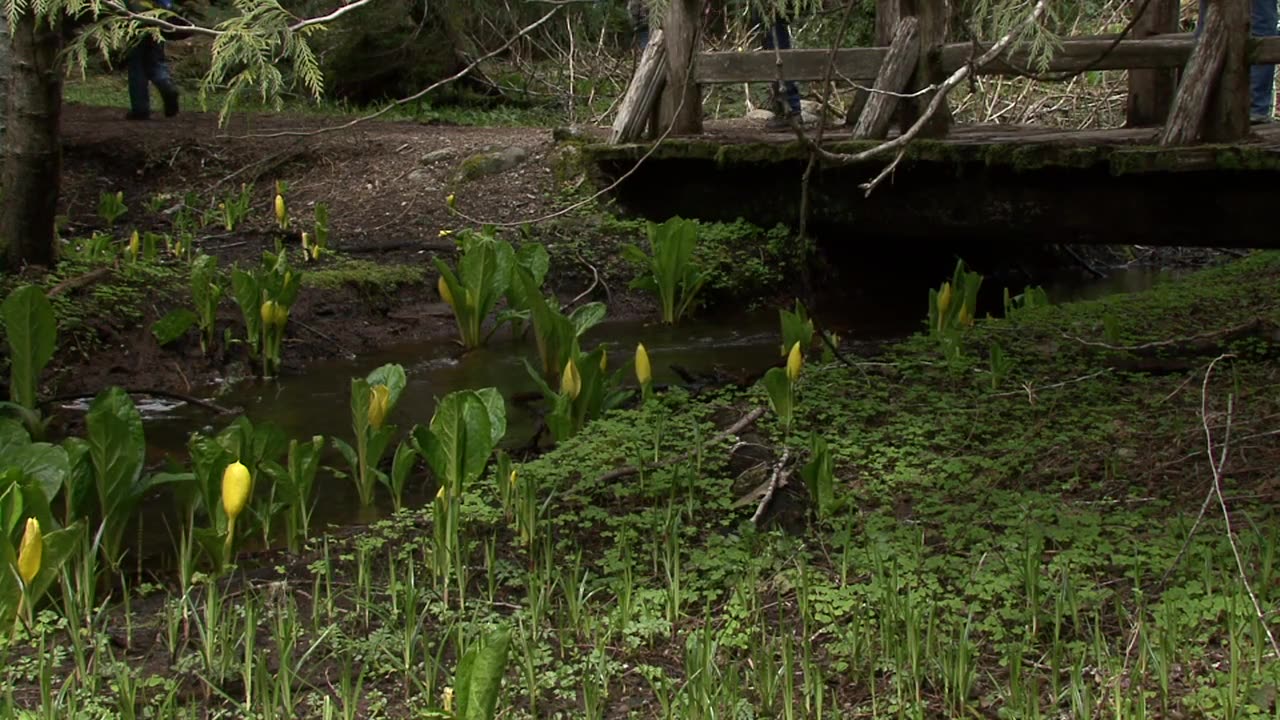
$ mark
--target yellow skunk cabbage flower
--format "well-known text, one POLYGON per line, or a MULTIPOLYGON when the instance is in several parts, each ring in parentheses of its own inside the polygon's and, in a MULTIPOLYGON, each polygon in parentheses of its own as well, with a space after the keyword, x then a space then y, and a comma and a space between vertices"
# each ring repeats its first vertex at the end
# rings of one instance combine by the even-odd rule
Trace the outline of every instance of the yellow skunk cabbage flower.
POLYGON ((959 311, 957 319, 960 324, 964 326, 973 326, 973 317, 967 305, 963 305, 959 311))
POLYGON ((384 384, 371 385, 368 412, 368 423, 375 430, 381 429, 388 410, 390 389, 384 384))
POLYGON ((940 319, 945 314, 949 306, 952 294, 952 290, 949 282, 944 282, 937 296, 937 308, 940 319))
POLYGON ((128 251, 131 258, 136 260, 138 258, 140 251, 140 237, 138 231, 135 229, 132 233, 128 245, 128 251))
POLYGON ((568 396, 572 400, 576 400, 581 390, 581 378, 572 357, 567 363, 562 374, 561 383, 561 393, 568 396))
POLYGON ((451 193, 446 198, 446 204, 449 209, 454 209, 456 205, 456 199, 455 195, 451 193))
POLYGON ((638 344, 636 349, 635 358, 635 371, 638 382, 642 385, 646 385, 650 383, 652 379, 651 372, 651 366, 648 354, 643 344, 638 344))
POLYGON ((444 302, 452 308, 454 304, 452 295, 447 283, 443 275, 441 275, 438 280, 438 290, 440 295, 444 302))
POLYGON ((222 481, 222 488, 221 492, 223 508, 232 523, 244 509, 249 499, 251 488, 251 478, 248 469, 241 462, 237 461, 229 464, 224 471, 222 481))
POLYGON ((282 305, 272 300, 267 300, 262 305, 260 311, 261 318, 264 325, 282 327, 287 323, 288 315, 288 309, 282 305))
POLYGON ((799 342, 797 341, 792 347, 789 353, 787 361, 787 377, 792 383, 796 382, 800 374, 803 360, 799 342))
POLYGON ((287 226, 287 218, 285 200, 281 194, 277 194, 275 198, 274 205, 275 216, 280 227, 283 228, 287 226))
POLYGON ((443 708, 445 713, 451 713, 453 703, 454 691, 452 687, 445 687, 442 694, 443 696, 443 708))
POLYGON ((18 555, 18 570, 24 585, 29 585, 37 575, 41 566, 43 546, 42 532, 38 520, 32 517, 27 520, 18 555))
POLYGON ((509 482, 511 487, 515 487, 517 482, 517 469, 513 468, 509 476, 509 482))
POLYGON ((602 373, 607 372, 607 351, 603 351, 601 356, 600 365, 600 369, 602 373))

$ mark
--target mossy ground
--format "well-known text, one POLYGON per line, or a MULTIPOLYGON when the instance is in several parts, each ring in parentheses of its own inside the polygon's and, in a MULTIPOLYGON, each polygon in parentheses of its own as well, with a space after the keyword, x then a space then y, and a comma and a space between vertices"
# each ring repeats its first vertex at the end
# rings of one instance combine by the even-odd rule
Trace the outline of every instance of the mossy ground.
MULTIPOLYGON (((1280 599, 1276 567, 1277 364, 1269 330, 1221 345, 1170 343, 1162 352, 1104 349, 1197 336, 1254 321, 1280 321, 1280 255, 1268 253, 1183 278, 1145 293, 1015 312, 1010 318, 981 320, 964 336, 962 357, 951 362, 922 334, 847 365, 813 354, 801 376, 795 425, 788 436, 769 413, 737 438, 706 445, 712 434, 768 400, 759 386, 692 394, 676 389, 607 416, 547 453, 517 459, 517 492, 527 492, 539 517, 526 540, 491 475, 465 496, 461 525, 468 566, 465 603, 435 580, 431 509, 412 509, 367 527, 317 538, 299 557, 277 552, 247 557, 216 599, 229 631, 211 639, 203 622, 182 633, 182 617, 205 618, 209 596, 201 583, 182 596, 167 578, 139 591, 126 617, 114 603, 97 649, 102 674, 79 676, 65 652, 42 666, 27 652, 5 666, 19 706, 38 707, 40 668, 49 668, 61 718, 122 705, 121 678, 143 688, 137 709, 168 717, 194 717, 218 708, 232 715, 326 717, 344 708, 359 717, 420 717, 442 704, 459 648, 499 624, 515 630, 500 706, 501 717, 1155 717, 1222 718, 1274 717, 1280 666, 1242 580, 1234 550, 1264 612, 1280 599), (823 518, 813 518, 803 483, 794 472, 759 528, 750 519, 757 506, 733 502, 787 457, 803 460, 813 433, 827 439, 835 458, 835 506, 823 518), (1220 484, 1235 535, 1228 534, 1216 498, 1196 520, 1214 478, 1209 459, 1225 458, 1220 484), (609 470, 685 453, 686 461, 605 482, 609 470), (997 344, 1012 363, 994 378, 988 356, 997 344)), ((40 627, 58 644, 63 631, 51 615, 40 627)))

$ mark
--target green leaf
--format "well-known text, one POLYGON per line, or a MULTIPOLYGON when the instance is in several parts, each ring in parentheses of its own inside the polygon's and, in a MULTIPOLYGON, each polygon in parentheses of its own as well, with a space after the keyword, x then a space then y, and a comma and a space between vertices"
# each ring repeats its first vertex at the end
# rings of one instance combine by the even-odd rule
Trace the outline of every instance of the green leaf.
POLYGON ((407 378, 403 365, 388 363, 370 372, 366 377, 366 381, 370 386, 382 384, 388 387, 389 392, 387 412, 389 416, 407 384, 407 378))
POLYGON ((790 381, 786 374, 786 369, 779 367, 773 367, 764 375, 763 382, 767 392, 771 406, 784 424, 789 424, 792 411, 790 381))
POLYGON ((418 426, 414 431, 414 438, 436 476, 455 492, 461 492, 481 474, 496 444, 490 421, 490 407, 476 391, 456 391, 441 399, 428 429, 418 426))
POLYGON ((497 389, 490 387, 475 391, 487 409, 490 428, 490 440, 492 445, 497 446, 505 436, 507 424, 505 399, 497 389))
POLYGON ((16 469, 39 487, 47 502, 51 502, 61 489, 69 473, 69 463, 66 450, 62 447, 45 443, 32 443, 23 448, 1 454, 3 464, 16 469))
POLYGON ((44 292, 34 285, 24 285, 11 292, 0 307, 0 315, 3 319, 9 349, 10 369, 10 398, 16 403, 28 409, 35 409, 39 376, 55 350, 57 327, 53 309, 44 292))
POLYGON ((197 324, 198 319, 195 313, 185 308, 180 308, 171 311, 155 322, 152 327, 152 333, 162 347, 184 336, 189 329, 197 324))
POLYGON ((246 327, 246 338, 252 350, 252 354, 256 357, 260 349, 261 339, 261 320, 262 288, 257 278, 253 275, 237 268, 231 274, 233 295, 237 304, 240 308, 246 327))
POLYGON ((593 302, 582 305, 574 311, 570 317, 576 337, 580 337, 590 329, 604 320, 607 310, 606 306, 599 302, 593 302))
POLYGON ((144 460, 145 442, 141 417, 128 394, 117 386, 101 392, 92 402, 86 416, 87 438, 93 468, 102 523, 100 545, 107 561, 114 567, 120 560, 120 547, 125 527, 132 517, 138 501, 145 488, 140 481, 144 460))
MULTIPOLYGON (((80 536, 85 527, 78 522, 68 527, 43 534, 43 545, 40 569, 34 578, 28 591, 33 606, 37 606, 52 585, 60 577, 62 567, 80 547, 80 536)), ((5 536, 0 542, 0 623, 10 627, 15 620, 22 591, 16 567, 16 551, 9 539, 5 536)))
POLYGON ((507 662, 510 642, 510 631, 505 628, 490 635, 482 648, 471 647, 459 663, 457 687, 458 697, 458 717, 462 720, 494 720, 498 697, 507 662))

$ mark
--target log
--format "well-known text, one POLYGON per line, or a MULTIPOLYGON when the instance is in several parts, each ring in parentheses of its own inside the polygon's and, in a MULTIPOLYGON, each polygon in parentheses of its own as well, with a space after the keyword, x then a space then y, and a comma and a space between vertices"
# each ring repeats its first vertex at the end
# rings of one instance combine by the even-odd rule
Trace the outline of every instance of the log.
MULTIPOLYGON (((877 48, 890 46, 896 33, 897 26, 901 16, 899 0, 876 0, 876 8, 874 34, 874 43, 877 48)), ((868 93, 862 89, 855 89, 846 113, 845 124, 849 126, 855 126, 868 98, 868 93)))
MULTIPOLYGON (((1176 77, 1174 69, 1133 69, 1128 74, 1128 87, 1126 117, 1126 127, 1143 127, 1161 125, 1165 120, 1171 107, 1176 89, 1176 77)), ((1178 0, 1132 0, 1131 5, 1136 9, 1146 5, 1142 15, 1135 20, 1131 35, 1134 39, 1140 39, 1177 31, 1179 5, 1178 0)))
MULTIPOLYGON (((1136 40, 1123 40, 1099 62, 1098 57, 1114 44, 1114 36, 1080 37, 1063 40, 1045 69, 1050 72, 1077 71, 1085 67, 1101 70, 1180 68, 1188 62, 1196 43, 1190 34, 1183 33, 1136 40)), ((711 84, 761 82, 777 78, 774 51, 751 51, 747 52, 710 52, 697 54, 693 76, 698 83, 711 84)), ((834 54, 834 77, 865 83, 873 82, 888 51, 887 47, 841 49, 834 54)), ((794 49, 781 52, 786 77, 799 81, 822 80, 830 54, 829 50, 809 49, 794 49)), ((949 74, 965 64, 976 51, 973 43, 951 43, 943 46, 940 53, 941 70, 949 74)), ((1280 63, 1280 37, 1252 38, 1250 60, 1254 64, 1280 63)), ((1004 61, 997 60, 977 70, 983 75, 1013 75, 1017 72, 1004 61)), ((1011 63, 1023 68, 1032 65, 1033 60, 1023 48, 1008 53, 1011 63)), ((978 43, 976 55, 990 48, 990 43, 978 43)))
POLYGON ((901 93, 906 86, 917 66, 920 47, 918 32, 918 18, 906 17, 900 20, 888 53, 873 87, 880 92, 872 93, 861 114, 853 132, 853 138, 882 139, 887 137, 889 128, 900 101, 896 93, 901 93))
POLYGON ((660 106, 660 125, 663 130, 669 128, 672 134, 699 134, 702 130, 701 95, 696 77, 692 74, 690 66, 693 62, 698 42, 698 12, 701 6, 700 0, 670 0, 663 28, 666 36, 666 80, 660 106))
POLYGON ((607 142, 613 144, 635 141, 641 137, 656 108, 659 97, 666 81, 665 68, 665 43, 662 29, 655 29, 637 65, 636 71, 620 105, 607 142))
POLYGON ((1172 110, 1161 134, 1159 145, 1166 146, 1190 144, 1198 140, 1202 131, 1210 94, 1226 58, 1225 27, 1220 5, 1217 1, 1208 3, 1202 26, 1202 41, 1197 44, 1191 55, 1177 92, 1172 110))
MULTIPOLYGON (((1232 142, 1248 136, 1250 128, 1249 108, 1250 104, 1249 72, 1250 0, 1209 0, 1207 7, 1217 5, 1223 21, 1222 36, 1216 42, 1223 45, 1224 56, 1219 74, 1209 97, 1208 111, 1204 121, 1202 140, 1208 142, 1232 142)), ((1209 41, 1207 34, 1203 40, 1209 41)))
MULTIPOLYGON (((940 50, 946 40, 948 15, 946 0, 900 0, 902 17, 913 15, 918 19, 919 48, 915 73, 906 87, 907 91, 914 91, 942 83, 948 74, 941 64, 940 50)), ((936 93, 927 92, 900 103, 898 117, 902 133, 907 132, 926 111, 936 93)), ((919 131, 918 137, 937 138, 947 135, 952 121, 949 105, 944 98, 941 104, 919 131)))

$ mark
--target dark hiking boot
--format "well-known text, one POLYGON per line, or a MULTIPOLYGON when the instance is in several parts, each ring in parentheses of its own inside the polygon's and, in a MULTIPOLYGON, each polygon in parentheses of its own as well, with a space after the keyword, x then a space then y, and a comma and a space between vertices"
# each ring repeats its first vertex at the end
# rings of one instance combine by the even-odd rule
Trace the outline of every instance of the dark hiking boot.
POLYGON ((176 88, 172 84, 160 89, 160 93, 163 101, 165 117, 173 117, 179 113, 179 94, 176 88))
POLYGON ((128 111, 124 116, 125 120, 132 121, 142 121, 149 120, 150 115, 149 112, 128 111))

